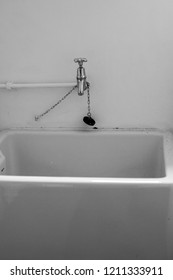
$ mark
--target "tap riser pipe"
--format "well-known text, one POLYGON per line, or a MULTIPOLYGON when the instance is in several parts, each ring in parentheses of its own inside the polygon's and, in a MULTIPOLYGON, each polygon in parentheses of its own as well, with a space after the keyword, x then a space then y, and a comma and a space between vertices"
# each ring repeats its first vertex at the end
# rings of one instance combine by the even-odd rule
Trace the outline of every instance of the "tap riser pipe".
POLYGON ((61 83, 18 83, 6 82, 8 83, 0 84, 0 89, 6 89, 10 90, 12 89, 29 88, 57 88, 68 87, 72 87, 76 85, 76 83, 75 82, 61 83))

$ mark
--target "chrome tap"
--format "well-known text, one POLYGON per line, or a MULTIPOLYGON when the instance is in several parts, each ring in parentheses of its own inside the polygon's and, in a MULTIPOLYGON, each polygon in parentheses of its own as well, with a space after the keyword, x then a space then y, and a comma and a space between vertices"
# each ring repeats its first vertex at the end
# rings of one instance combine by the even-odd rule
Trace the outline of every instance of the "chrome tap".
POLYGON ((75 62, 79 64, 79 68, 77 70, 77 78, 78 95, 82 96, 84 93, 84 92, 87 88, 87 84, 86 77, 85 68, 83 66, 83 62, 87 62, 87 59, 85 58, 78 58, 74 59, 74 63, 75 62))

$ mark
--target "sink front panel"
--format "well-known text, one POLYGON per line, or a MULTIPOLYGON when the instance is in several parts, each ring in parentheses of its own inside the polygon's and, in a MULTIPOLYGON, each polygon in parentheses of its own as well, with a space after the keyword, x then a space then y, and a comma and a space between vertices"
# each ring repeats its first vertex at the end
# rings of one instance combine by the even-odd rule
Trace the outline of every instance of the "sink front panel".
POLYGON ((173 189, 164 185, 161 187, 150 185, 140 185, 116 184, 112 185, 108 184, 71 184, 31 183, 33 184, 27 183, 5 183, 0 185, 0 259, 115 259, 173 259, 173 243, 172 239, 173 233, 173 218, 171 204, 170 200, 173 201, 173 189))

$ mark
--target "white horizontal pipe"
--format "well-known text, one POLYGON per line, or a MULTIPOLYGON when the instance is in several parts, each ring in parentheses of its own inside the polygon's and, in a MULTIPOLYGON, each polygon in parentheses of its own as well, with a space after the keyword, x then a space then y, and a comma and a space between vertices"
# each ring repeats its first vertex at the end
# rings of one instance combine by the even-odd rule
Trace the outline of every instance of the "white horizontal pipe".
POLYGON ((19 83, 7 82, 3 84, 0 84, 0 88, 5 89, 12 90, 10 89, 25 88, 48 88, 65 87, 72 87, 76 85, 76 83, 75 82, 61 83, 19 83))

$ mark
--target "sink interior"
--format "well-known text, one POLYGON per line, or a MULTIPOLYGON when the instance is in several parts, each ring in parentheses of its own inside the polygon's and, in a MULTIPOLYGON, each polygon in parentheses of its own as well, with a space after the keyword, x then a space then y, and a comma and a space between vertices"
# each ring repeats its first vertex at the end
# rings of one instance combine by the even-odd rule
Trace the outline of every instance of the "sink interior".
POLYGON ((12 133, 8 135, 1 141, 0 148, 6 160, 5 174, 10 175, 33 176, 53 176, 86 177, 100 177, 123 178, 157 178, 165 176, 165 167, 163 143, 163 139, 162 135, 135 133, 127 134, 129 133, 75 132, 52 132, 50 133, 42 132, 12 133))

